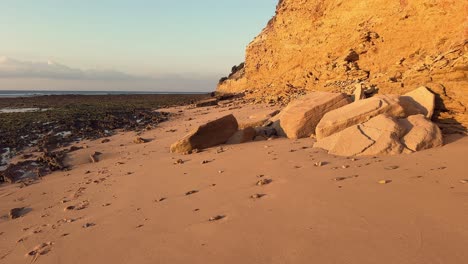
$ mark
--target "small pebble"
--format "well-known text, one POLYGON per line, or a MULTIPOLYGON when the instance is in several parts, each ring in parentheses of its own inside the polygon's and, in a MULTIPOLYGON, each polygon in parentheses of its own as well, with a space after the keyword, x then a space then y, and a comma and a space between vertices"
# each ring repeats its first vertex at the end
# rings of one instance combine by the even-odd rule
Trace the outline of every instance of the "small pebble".
POLYGON ((392 180, 381 180, 377 183, 382 184, 388 184, 392 182, 392 180))

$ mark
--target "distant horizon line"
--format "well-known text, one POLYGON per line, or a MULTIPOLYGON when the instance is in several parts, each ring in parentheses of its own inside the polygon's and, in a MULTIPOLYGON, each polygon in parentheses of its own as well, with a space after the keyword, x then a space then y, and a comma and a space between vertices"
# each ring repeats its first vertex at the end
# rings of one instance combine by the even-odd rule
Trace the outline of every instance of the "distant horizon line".
POLYGON ((0 90, 0 98, 30 97, 40 96, 55 95, 122 95, 137 94, 141 95, 150 94, 208 94, 212 92, 181 91, 139 91, 107 90, 97 91, 99 90, 0 90))

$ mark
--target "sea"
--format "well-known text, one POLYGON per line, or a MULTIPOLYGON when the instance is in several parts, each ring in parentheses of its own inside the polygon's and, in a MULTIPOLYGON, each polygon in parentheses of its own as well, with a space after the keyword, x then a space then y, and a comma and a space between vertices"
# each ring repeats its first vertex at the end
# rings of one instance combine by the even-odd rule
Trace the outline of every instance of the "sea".
POLYGON ((68 91, 34 90, 0 90, 0 98, 6 98, 27 97, 31 97, 53 95, 127 95, 136 94, 141 95, 152 94, 150 95, 159 94, 206 94, 209 92, 181 92, 165 91, 167 92, 161 91, 68 91))

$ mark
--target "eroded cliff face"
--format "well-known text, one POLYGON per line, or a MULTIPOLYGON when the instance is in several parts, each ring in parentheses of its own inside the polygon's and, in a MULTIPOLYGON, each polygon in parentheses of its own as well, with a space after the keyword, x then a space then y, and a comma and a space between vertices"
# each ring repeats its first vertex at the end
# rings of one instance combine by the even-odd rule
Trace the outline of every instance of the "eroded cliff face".
POLYGON ((278 2, 276 14, 266 27, 249 45, 246 50, 245 73, 240 77, 223 82, 217 87, 220 92, 234 92, 248 90, 248 95, 262 101, 286 103, 296 95, 309 90, 353 92, 355 85, 361 82, 364 86, 377 88, 379 93, 402 94, 423 85, 431 89, 438 97, 435 117, 442 129, 464 131, 468 125, 468 84, 467 75, 468 71, 467 42, 468 29, 466 2, 457 0, 283 0, 278 2))

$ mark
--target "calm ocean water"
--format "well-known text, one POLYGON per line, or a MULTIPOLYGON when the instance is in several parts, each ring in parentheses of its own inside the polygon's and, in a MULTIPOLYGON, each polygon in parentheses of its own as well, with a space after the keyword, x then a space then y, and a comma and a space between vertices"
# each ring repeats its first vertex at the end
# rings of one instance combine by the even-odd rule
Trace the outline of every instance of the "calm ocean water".
POLYGON ((35 91, 29 90, 31 91, 23 90, 0 90, 0 98, 28 97, 40 96, 49 95, 117 95, 138 94, 142 95, 147 94, 205 94, 208 92, 164 92, 142 91, 35 91))

